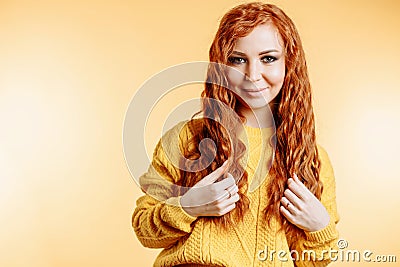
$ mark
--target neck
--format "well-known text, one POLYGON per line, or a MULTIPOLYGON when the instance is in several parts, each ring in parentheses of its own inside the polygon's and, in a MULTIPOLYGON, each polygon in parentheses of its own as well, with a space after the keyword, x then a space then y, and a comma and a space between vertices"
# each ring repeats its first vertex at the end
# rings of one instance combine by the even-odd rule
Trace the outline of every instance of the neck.
POLYGON ((265 128, 272 127, 274 123, 272 112, 267 108, 262 108, 258 109, 252 109, 254 110, 248 109, 242 109, 241 112, 246 119, 246 125, 255 128, 265 128))

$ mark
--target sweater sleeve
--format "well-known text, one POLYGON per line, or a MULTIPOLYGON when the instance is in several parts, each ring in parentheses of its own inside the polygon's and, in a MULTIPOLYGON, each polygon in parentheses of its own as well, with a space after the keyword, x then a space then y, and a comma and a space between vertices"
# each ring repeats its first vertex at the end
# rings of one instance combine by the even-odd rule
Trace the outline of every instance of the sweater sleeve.
POLYGON ((291 249, 297 251, 298 255, 297 259, 295 262, 295 266, 299 267, 318 266, 327 266, 331 261, 329 251, 332 250, 338 250, 337 243, 339 235, 335 225, 339 222, 339 216, 337 212, 336 197, 336 187, 333 169, 327 153, 322 147, 318 145, 318 151, 321 161, 320 178, 323 184, 323 191, 321 197, 321 202, 325 207, 330 216, 330 220, 327 226, 320 230, 312 232, 305 231, 305 238, 297 241, 291 249))
POLYGON ((172 163, 178 159, 180 143, 180 139, 179 135, 182 124, 179 124, 165 133, 158 143, 154 151, 152 162, 147 171, 139 179, 140 187, 146 194, 137 200, 135 209, 132 218, 132 225, 139 241, 146 247, 155 248, 165 248, 172 245, 184 236, 189 234, 192 229, 192 224, 197 218, 191 216, 184 211, 180 205, 180 197, 176 193, 176 184, 179 180, 179 168, 172 163))

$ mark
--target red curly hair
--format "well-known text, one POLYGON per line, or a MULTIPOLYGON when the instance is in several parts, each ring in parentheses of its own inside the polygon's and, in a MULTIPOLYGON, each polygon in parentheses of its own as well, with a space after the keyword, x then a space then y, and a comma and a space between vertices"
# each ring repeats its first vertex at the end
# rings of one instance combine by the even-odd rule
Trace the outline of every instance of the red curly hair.
MULTIPOLYGON (((269 183, 265 195, 269 203, 265 211, 266 219, 270 224, 272 216, 277 218, 285 231, 290 245, 291 241, 299 235, 304 235, 303 231, 288 221, 279 211, 280 201, 287 186, 288 179, 296 173, 309 190, 319 199, 321 198, 322 184, 319 178, 320 165, 315 136, 315 127, 311 91, 305 57, 300 37, 292 20, 280 9, 274 5, 255 2, 244 4, 235 7, 224 15, 209 51, 209 61, 227 65, 236 42, 239 38, 247 36, 255 27, 261 24, 270 23, 276 27, 284 43, 285 64, 286 68, 284 82, 279 94, 270 104, 276 127, 276 149, 272 165, 269 174, 272 178, 269 183)), ((236 111, 239 104, 234 93, 223 87, 227 80, 215 66, 210 66, 206 78, 215 82, 206 84, 202 95, 202 111, 206 118, 211 116, 217 120, 205 119, 201 131, 195 134, 184 151, 184 157, 191 159, 200 159, 199 142, 205 138, 213 139, 217 147, 216 157, 213 163, 199 172, 188 172, 182 171, 182 186, 192 186, 223 163, 226 159, 233 159, 228 170, 238 181, 240 200, 233 211, 220 217, 208 218, 216 223, 226 226, 238 220, 242 219, 249 206, 249 201, 246 195, 248 187, 248 180, 247 173, 238 162, 245 153, 246 147, 234 136, 230 135, 222 126, 235 124, 222 110, 211 103, 209 99, 216 99, 236 111), (235 177, 239 173, 243 173, 242 177, 235 177), (224 123, 217 123, 218 120, 224 123)), ((211 151, 216 149, 209 147, 210 154, 214 155, 211 151)), ((244 123, 245 118, 238 113, 244 123)))

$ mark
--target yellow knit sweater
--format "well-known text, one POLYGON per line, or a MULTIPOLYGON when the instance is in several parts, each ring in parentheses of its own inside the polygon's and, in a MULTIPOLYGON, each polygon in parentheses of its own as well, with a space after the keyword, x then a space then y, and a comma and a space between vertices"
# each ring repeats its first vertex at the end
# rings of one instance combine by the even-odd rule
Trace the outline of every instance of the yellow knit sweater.
POLYGON ((250 209, 245 215, 243 221, 229 228, 225 233, 214 224, 201 217, 193 217, 186 213, 179 205, 180 196, 173 196, 171 183, 176 184, 179 180, 179 170, 172 162, 177 162, 179 150, 175 148, 181 148, 192 134, 183 121, 167 132, 156 146, 153 156, 153 160, 147 172, 140 177, 141 188, 148 193, 139 198, 132 219, 133 228, 139 240, 145 247, 156 248, 164 248, 155 261, 154 266, 175 266, 181 264, 200 264, 200 266, 227 266, 231 267, 270 266, 325 266, 329 264, 329 250, 337 249, 336 243, 338 238, 336 225, 339 220, 336 207, 335 183, 333 171, 327 153, 318 145, 321 162, 320 178, 324 186, 321 202, 326 208, 330 216, 330 221, 327 227, 321 230, 313 232, 305 232, 305 239, 295 241, 290 249, 284 231, 278 231, 280 226, 277 220, 273 220, 269 227, 262 214, 267 204, 265 194, 269 176, 260 177, 256 171, 258 163, 271 158, 271 146, 261 146, 261 135, 270 137, 273 133, 271 128, 260 129, 244 126, 248 141, 247 148, 248 157, 246 169, 248 173, 250 188, 248 195, 250 202, 250 209), (297 259, 293 261, 291 255, 297 259))

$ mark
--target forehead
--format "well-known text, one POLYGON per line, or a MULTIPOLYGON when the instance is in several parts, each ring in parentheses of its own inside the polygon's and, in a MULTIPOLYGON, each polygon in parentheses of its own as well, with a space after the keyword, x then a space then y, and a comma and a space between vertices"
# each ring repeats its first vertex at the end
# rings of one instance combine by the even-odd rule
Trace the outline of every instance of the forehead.
POLYGON ((271 23, 261 24, 255 27, 247 36, 243 37, 237 39, 234 49, 243 52, 262 51, 271 49, 275 49, 281 51, 282 51, 283 47, 283 41, 276 27, 271 23))

